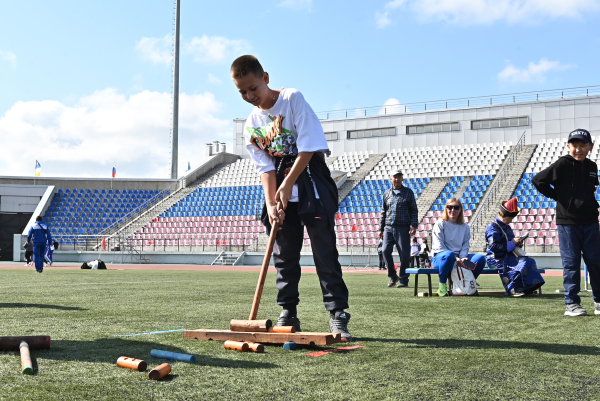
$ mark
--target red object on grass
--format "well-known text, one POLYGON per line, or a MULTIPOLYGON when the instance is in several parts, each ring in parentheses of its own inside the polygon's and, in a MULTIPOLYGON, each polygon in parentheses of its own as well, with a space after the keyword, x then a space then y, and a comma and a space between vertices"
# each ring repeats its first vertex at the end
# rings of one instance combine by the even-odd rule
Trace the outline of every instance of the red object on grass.
POLYGON ((346 351, 360 348, 364 348, 364 346, 360 345, 353 345, 355 346, 341 347, 317 352, 306 354, 307 356, 316 357, 322 356, 331 353, 342 351, 346 351))

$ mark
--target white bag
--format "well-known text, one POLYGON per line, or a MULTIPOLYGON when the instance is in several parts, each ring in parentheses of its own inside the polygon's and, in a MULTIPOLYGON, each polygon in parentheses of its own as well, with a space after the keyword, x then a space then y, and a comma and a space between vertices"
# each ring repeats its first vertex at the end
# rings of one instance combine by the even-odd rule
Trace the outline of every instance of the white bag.
POLYGON ((452 296, 468 296, 477 294, 477 286, 475 278, 472 271, 468 269, 460 267, 455 263, 452 271, 450 277, 450 281, 452 286, 452 290, 450 292, 452 296))

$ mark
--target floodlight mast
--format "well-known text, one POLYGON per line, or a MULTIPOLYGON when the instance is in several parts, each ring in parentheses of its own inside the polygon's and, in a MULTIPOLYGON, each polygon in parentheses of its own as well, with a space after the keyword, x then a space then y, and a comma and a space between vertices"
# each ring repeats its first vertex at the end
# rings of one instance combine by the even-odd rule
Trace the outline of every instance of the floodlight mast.
POLYGON ((173 84, 172 120, 171 151, 171 179, 178 179, 178 125, 179 103, 179 62, 180 40, 180 0, 175 0, 175 20, 174 45, 173 84))

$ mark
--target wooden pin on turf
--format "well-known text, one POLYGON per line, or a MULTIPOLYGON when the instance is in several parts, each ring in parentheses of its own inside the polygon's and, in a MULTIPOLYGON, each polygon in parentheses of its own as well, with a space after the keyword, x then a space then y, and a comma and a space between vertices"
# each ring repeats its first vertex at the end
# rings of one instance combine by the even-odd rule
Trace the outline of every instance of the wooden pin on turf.
POLYGON ((50 349, 50 336, 5 336, 0 338, 0 351, 14 351, 19 350, 21 359, 22 373, 25 374, 32 374, 34 373, 30 350, 46 350, 50 349))

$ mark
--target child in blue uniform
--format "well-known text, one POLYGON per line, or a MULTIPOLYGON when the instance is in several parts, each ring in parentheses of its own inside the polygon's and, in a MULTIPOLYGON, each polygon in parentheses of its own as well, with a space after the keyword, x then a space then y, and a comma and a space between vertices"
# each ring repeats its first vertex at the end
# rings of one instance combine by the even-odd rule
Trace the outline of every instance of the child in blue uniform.
POLYGON ((523 246, 523 239, 515 237, 510 224, 520 211, 517 205, 517 198, 502 202, 498 216, 487 228, 485 233, 487 245, 486 260, 489 267, 497 269, 506 291, 506 295, 517 297, 532 294, 546 282, 537 269, 536 260, 525 256, 518 256, 514 253, 523 246))
POLYGON ((34 225, 30 228, 27 239, 27 243, 33 241, 33 249, 35 268, 38 273, 43 273, 44 261, 46 248, 46 244, 49 244, 53 242, 50 232, 47 226, 42 222, 43 218, 42 216, 38 216, 34 225))

